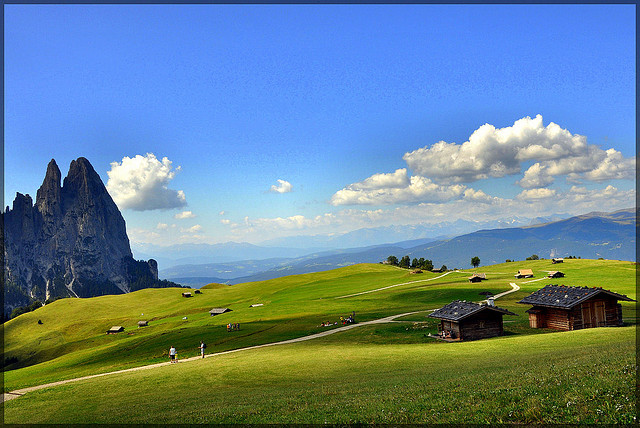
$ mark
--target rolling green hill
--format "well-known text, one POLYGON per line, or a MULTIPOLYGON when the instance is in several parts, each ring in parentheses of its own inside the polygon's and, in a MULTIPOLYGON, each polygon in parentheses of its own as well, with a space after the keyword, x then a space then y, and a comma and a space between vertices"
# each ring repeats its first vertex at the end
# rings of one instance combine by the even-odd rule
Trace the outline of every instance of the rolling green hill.
MULTIPOLYGON (((191 298, 181 298, 182 289, 147 289, 125 295, 60 300, 4 323, 5 361, 10 362, 5 375, 5 391, 33 385, 165 361, 171 344, 178 349, 180 359, 196 355, 200 339, 208 343, 208 353, 285 340, 327 330, 319 324, 354 312, 360 322, 413 311, 426 311, 404 318, 408 322, 365 326, 313 341, 234 354, 179 365, 180 369, 161 368, 71 384, 34 392, 5 404, 5 420, 36 422, 26 417, 43 403, 59 400, 60 391, 71 391, 74 398, 83 397, 94 421, 121 422, 115 415, 95 416, 101 407, 84 392, 110 387, 109 402, 126 401, 130 421, 164 422, 179 421, 186 411, 190 422, 232 422, 235 414, 243 422, 323 422, 321 414, 330 422, 370 422, 435 421, 434 417, 403 401, 407 419, 382 417, 381 409, 370 403, 359 409, 357 401, 366 399, 362 394, 381 394, 389 399, 383 408, 399 411, 388 390, 395 381, 405 395, 431 393, 435 404, 437 388, 425 384, 432 375, 469 398, 466 386, 473 385, 489 372, 498 379, 519 379, 524 375, 507 362, 511 359, 530 362, 550 357, 552 352, 563 352, 569 360, 557 366, 539 367, 541 377, 550 376, 562 367, 577 373, 583 360, 584 364, 610 364, 613 371, 625 366, 634 344, 632 327, 549 334, 549 330, 530 330, 525 306, 514 303, 532 291, 559 280, 514 280, 513 274, 520 268, 532 268, 538 279, 547 271, 560 269, 567 274, 560 284, 603 287, 635 298, 635 265, 629 262, 597 260, 568 260, 561 266, 544 260, 499 264, 463 272, 414 274, 390 266, 365 264, 329 271, 230 286, 218 284, 205 287, 191 298), (436 321, 426 318, 426 313, 455 299, 482 300, 481 291, 497 293, 510 289, 509 282, 516 282, 523 288, 498 300, 497 305, 516 312, 519 317, 505 317, 505 337, 464 344, 442 344, 426 337, 427 332, 435 331, 436 321), (189 391, 179 405, 168 404, 166 409, 151 417, 145 406, 134 406, 127 395, 132 382, 140 384, 137 390, 150 397, 177 381, 179 392, 189 391), (459 385, 446 367, 445 361, 466 361, 465 352, 482 353, 486 346, 491 349, 459 385), (210 404, 219 393, 239 401, 227 409, 210 404), (210 396, 208 407, 194 407, 200 383, 210 396), (472 284, 466 279, 471 271, 487 272, 488 281, 472 284), (207 312, 214 307, 228 307, 233 311, 213 317, 207 312), (105 331, 113 325, 125 326, 125 333, 106 335, 105 331), (581 349, 588 345, 600 350, 590 360, 581 349), (248 392, 275 397, 257 402, 247 397, 248 392), (614 358, 610 351, 615 341, 626 352, 614 358), (293 403, 299 407, 308 402, 307 407, 287 412, 280 407, 293 403), (241 331, 227 332, 226 323, 241 323, 241 331), (240 367, 253 367, 246 376, 233 377, 240 367), (350 410, 340 417, 339 405, 344 399, 350 410), (349 367, 369 367, 346 376, 349 367), (149 320, 149 327, 137 328, 138 320, 149 320), (541 337, 559 337, 553 346, 541 337), (301 380, 306 372, 316 384, 301 380), (272 390, 279 385, 288 385, 284 390, 272 390), (398 377, 405 366, 408 374, 398 377), (362 391, 351 390, 362 383, 362 391), (328 398, 312 400, 317 394, 328 398), (122 379, 121 388, 112 385, 122 379), (222 389, 212 393, 215 384, 222 389), (420 363, 422 356, 432 355, 420 363)), ((42 421, 80 421, 79 410, 68 410, 63 399, 56 412, 50 413, 42 421)), ((623 315, 628 323, 635 323, 634 305, 623 301, 623 315)), ((533 407, 522 405, 517 421, 542 421, 534 415, 523 415, 533 407)), ((509 414, 497 411, 486 413, 487 421, 497 421, 509 414)), ((593 381, 614 388, 606 375, 593 381)), ((560 418, 556 421, 595 421, 595 419, 560 418)), ((521 395, 537 383, 528 379, 521 395)), ((159 396, 152 409, 165 403, 159 396)), ((544 400, 535 405, 545 413, 544 400)))

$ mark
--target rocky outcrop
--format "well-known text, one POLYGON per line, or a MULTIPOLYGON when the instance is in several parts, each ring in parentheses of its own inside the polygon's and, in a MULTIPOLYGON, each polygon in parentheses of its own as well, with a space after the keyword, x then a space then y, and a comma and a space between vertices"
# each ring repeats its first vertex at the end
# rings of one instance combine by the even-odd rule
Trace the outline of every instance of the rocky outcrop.
POLYGON ((57 297, 90 297, 98 295, 124 293, 147 287, 174 285, 158 281, 158 268, 155 260, 135 261, 132 256, 124 219, 106 189, 100 178, 87 159, 81 157, 71 162, 69 172, 61 187, 61 173, 55 161, 50 162, 42 185, 37 191, 35 205, 29 195, 17 194, 11 209, 7 208, 2 216, 3 230, 5 296, 4 313, 35 300, 43 301, 57 297))

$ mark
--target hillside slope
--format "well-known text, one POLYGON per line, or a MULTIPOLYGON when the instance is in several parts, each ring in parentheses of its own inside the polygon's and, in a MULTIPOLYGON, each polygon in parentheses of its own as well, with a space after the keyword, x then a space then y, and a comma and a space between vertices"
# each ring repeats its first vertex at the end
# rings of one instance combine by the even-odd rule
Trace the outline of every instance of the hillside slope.
MULTIPOLYGON (((479 293, 486 291, 494 294, 509 290, 515 270, 530 267, 539 279, 548 271, 556 269, 548 259, 523 263, 505 263, 476 270, 487 274, 488 280, 474 285, 466 281, 471 271, 442 274, 428 273, 413 275, 406 270, 379 264, 363 264, 324 272, 291 276, 259 282, 207 287, 190 299, 181 296, 182 289, 146 289, 124 295, 114 295, 83 299, 62 299, 11 320, 4 325, 5 388, 11 389, 164 361, 171 344, 177 348, 181 357, 195 356, 200 339, 209 345, 208 352, 215 352, 306 336, 333 327, 319 327, 323 321, 337 322, 340 317, 356 312, 356 320, 362 322, 399 314, 436 308, 457 299, 476 301, 485 298, 479 293), (227 307, 232 311, 211 318, 208 311, 215 307, 227 307), (113 325, 124 326, 125 333, 113 335, 104 334, 113 325), (241 331, 227 332, 227 323, 241 323, 241 331), (149 326, 138 328, 138 320, 149 320, 149 326), (363 292, 350 298, 337 298, 363 292)), ((570 285, 602 286, 635 298, 635 266, 628 262, 589 260, 569 260, 561 267, 567 276, 563 282, 570 285)), ((500 305, 520 315, 504 328, 511 332, 531 334, 525 307, 514 302, 551 281, 533 282, 526 281, 519 291, 500 300, 500 305)), ((393 335, 393 341, 425 342, 424 330, 408 336, 402 330, 393 335)), ((424 314, 413 318, 435 331, 435 322, 429 323, 424 314)), ((634 306, 623 301, 624 312, 628 313, 634 306)), ((392 339, 382 337, 381 344, 392 339)))

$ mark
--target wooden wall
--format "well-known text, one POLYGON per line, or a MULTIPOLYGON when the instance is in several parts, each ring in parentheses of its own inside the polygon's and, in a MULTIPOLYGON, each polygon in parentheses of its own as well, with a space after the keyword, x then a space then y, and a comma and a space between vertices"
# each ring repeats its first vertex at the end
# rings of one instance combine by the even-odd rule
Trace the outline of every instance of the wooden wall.
POLYGON ((460 328, 459 323, 452 321, 441 320, 440 329, 442 331, 449 331, 453 333, 453 338, 459 338, 460 336, 460 328))
POLYGON ((538 310, 538 313, 530 313, 530 326, 533 328, 548 328, 560 330, 576 330, 586 328, 590 328, 610 326, 618 326, 622 325, 621 312, 621 307, 615 299, 596 296, 597 297, 586 301, 570 310, 553 308, 535 307, 533 309, 538 310))
POLYGON ((500 336, 503 334, 503 329, 502 314, 488 311, 484 311, 479 314, 460 321, 461 336, 462 340, 473 340, 491 337, 500 336))

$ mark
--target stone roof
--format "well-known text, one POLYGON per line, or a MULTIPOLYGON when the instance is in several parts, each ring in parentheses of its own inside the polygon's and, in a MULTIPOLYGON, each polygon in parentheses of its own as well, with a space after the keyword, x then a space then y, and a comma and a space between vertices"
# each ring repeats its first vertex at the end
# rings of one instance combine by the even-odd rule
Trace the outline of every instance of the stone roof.
POLYGON ((471 302, 457 300, 446 305, 430 314, 429 317, 437 318, 452 321, 459 321, 475 314, 485 311, 492 311, 507 315, 517 315, 505 309, 484 304, 479 304, 471 302))
POLYGON ((600 287, 575 287, 560 285, 548 285, 543 288, 538 290, 516 303, 529 304, 536 306, 540 306, 570 309, 586 300, 590 299, 602 293, 620 300, 629 301, 636 301, 628 297, 608 290, 605 290, 600 287))
POLYGON ((231 311, 231 309, 227 308, 212 308, 209 312, 212 314, 220 314, 231 311))

